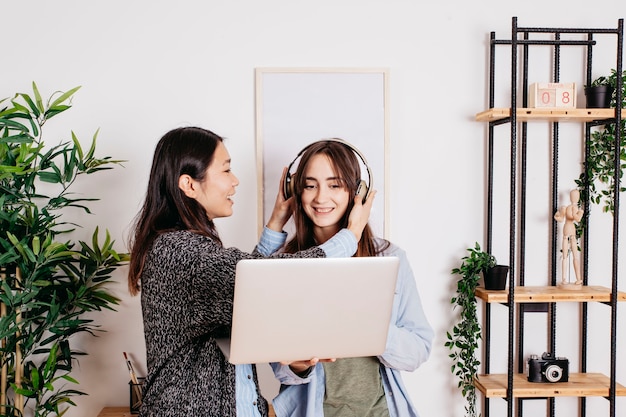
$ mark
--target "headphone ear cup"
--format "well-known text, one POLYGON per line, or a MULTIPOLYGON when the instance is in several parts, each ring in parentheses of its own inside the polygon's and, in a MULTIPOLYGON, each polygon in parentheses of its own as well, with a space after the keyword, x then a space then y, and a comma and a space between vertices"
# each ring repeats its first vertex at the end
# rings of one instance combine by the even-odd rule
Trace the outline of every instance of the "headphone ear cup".
POLYGON ((286 201, 291 195, 290 190, 291 186, 290 185, 291 181, 291 177, 289 173, 287 173, 283 182, 283 188, 282 186, 283 191, 283 195, 286 201))
POLYGON ((292 176, 288 173, 287 172, 283 185, 283 193, 284 197, 287 201, 290 197, 294 195, 294 185, 292 176))
POLYGON ((360 180, 358 185, 357 188, 356 195, 361 197, 362 198, 362 202, 364 203, 368 193, 368 187, 366 182, 362 180, 360 180))
POLYGON ((291 197, 295 195, 295 176, 292 176, 289 185, 289 197, 291 197))

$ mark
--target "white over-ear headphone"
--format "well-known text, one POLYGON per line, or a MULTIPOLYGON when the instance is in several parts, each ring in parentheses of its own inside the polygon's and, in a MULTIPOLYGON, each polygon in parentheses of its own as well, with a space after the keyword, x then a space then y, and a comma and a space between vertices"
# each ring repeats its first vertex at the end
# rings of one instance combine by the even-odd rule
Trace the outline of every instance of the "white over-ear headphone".
POLYGON ((324 140, 314 142, 308 145, 300 151, 294 159, 289 165, 287 171, 283 184, 283 194, 286 200, 294 194, 292 177, 290 172, 293 165, 303 153, 313 145, 319 142, 328 141, 337 142, 342 144, 354 152, 361 160, 367 171, 368 177, 368 183, 360 179, 357 188, 356 195, 363 195, 363 203, 367 200, 373 185, 373 175, 365 158, 361 152, 355 147, 343 139, 335 138, 322 139, 324 140))

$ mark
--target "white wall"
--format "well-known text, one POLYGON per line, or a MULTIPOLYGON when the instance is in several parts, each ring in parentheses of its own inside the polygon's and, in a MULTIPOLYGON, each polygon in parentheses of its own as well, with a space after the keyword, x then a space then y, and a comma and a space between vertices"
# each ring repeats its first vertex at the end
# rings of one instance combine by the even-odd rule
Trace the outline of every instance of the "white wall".
MULTIPOLYGON (((109 229, 123 251, 130 223, 142 200, 154 146, 164 132, 180 125, 198 124, 225 136, 240 181, 233 218, 220 220, 218 226, 225 243, 251 250, 256 242, 256 186, 254 120, 254 67, 385 67, 390 69, 390 239, 408 251, 428 316, 437 333, 431 358, 419 371, 405 375, 406 384, 422 416, 463 416, 463 403, 450 370, 448 351, 442 346, 454 315, 449 303, 456 280, 450 273, 470 245, 484 241, 485 125, 474 121, 474 115, 486 107, 488 33, 494 29, 500 38, 510 37, 511 17, 517 15, 521 26, 578 27, 617 27, 617 18, 626 15, 622 0, 596 0, 591 8, 609 13, 589 14, 588 2, 577 0, 509 2, 494 0, 421 3, 407 0, 231 1, 103 1, 59 0, 53 2, 25 0, 2 5, 3 52, 0 97, 29 91, 31 81, 36 81, 44 95, 81 85, 72 110, 49 125, 47 143, 55 142, 60 131, 66 139, 71 128, 86 142, 99 126, 99 154, 126 160, 125 167, 109 171, 87 189, 103 199, 94 208, 94 216, 80 216, 86 234, 96 224, 109 229)), ((75 375, 89 396, 79 398, 67 417, 95 417, 102 406, 125 405, 128 401, 128 376, 121 352, 129 351, 141 375, 146 371, 139 299, 127 296, 124 270, 119 271, 114 291, 123 300, 117 311, 94 316, 106 331, 97 338, 81 337, 81 348, 88 351, 75 375)), ((575 359, 578 311, 567 305, 558 311, 570 315, 573 330, 559 330, 560 346, 575 359)), ((608 306, 591 306, 595 339, 607 339, 608 306)), ((545 349, 545 321, 534 317, 538 330, 527 335, 528 345, 539 353, 545 349)), ((589 347, 598 371, 608 372, 607 346, 596 341, 589 347)), ((545 155, 531 161, 532 180, 542 184, 547 177, 545 155)), ((546 225, 552 214, 544 212, 546 193, 532 222, 546 225)), ((578 84, 583 82, 580 55, 571 58, 578 84)), ((504 236, 494 251, 506 261, 508 242, 504 236)), ((615 57, 608 52, 606 63, 594 65, 600 70, 614 67, 615 57)), ((558 400, 558 411, 576 406, 573 399, 558 400)), ((268 396, 276 389, 270 375, 265 371, 268 396)), ((626 383, 626 362, 618 368, 619 381, 626 383)), ((548 144, 540 138, 532 143, 545 154, 548 144)), ((505 402, 494 398, 491 410, 504 410, 505 402)), ((606 410, 606 400, 592 399, 599 412, 606 410)), ((543 400, 526 406, 543 414, 543 400)), ((540 233, 533 238, 545 246, 546 237, 540 233)), ((624 332, 620 333, 618 346, 624 350, 624 332)), ((607 277, 609 262, 597 275, 607 277)), ((505 307, 496 306, 496 312, 506 315, 505 307)), ((572 186, 564 182, 562 195, 572 186)), ((626 320, 622 307, 620 322, 626 320)), ((621 399, 617 410, 626 406, 621 399)))

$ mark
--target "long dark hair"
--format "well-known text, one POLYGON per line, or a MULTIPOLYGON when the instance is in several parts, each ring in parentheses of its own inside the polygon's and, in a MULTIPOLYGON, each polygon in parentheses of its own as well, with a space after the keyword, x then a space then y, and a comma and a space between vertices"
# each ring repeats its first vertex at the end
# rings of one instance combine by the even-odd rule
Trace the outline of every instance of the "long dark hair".
POLYGON ((143 271, 146 256, 155 238, 161 233, 177 230, 190 230, 210 237, 221 245, 221 241, 214 224, 207 215, 204 209, 195 199, 187 197, 179 187, 179 179, 181 175, 188 175, 198 181, 204 180, 208 169, 214 158, 215 151, 222 138, 209 130, 197 127, 184 127, 169 131, 159 141, 155 150, 146 194, 143 206, 134 221, 130 243, 131 253, 128 280, 129 290, 132 295, 136 295, 140 290, 140 277, 143 271))
MULTIPOLYGON (((305 172, 313 156, 321 154, 328 157, 335 175, 347 190, 350 196, 355 196, 361 180, 361 169, 356 155, 351 148, 336 140, 321 140, 310 145, 302 154, 296 171, 292 176, 293 188, 295 199, 293 218, 295 225, 295 235, 286 245, 285 252, 294 253, 317 245, 314 239, 314 223, 305 213, 302 205, 301 196, 306 183, 305 172)), ((381 247, 376 246, 373 232, 368 224, 364 229, 355 256, 359 257, 368 256, 375 256, 389 246, 388 241, 381 247)), ((347 227, 349 215, 354 205, 354 200, 350 198, 346 212, 340 220, 340 229, 347 227)))

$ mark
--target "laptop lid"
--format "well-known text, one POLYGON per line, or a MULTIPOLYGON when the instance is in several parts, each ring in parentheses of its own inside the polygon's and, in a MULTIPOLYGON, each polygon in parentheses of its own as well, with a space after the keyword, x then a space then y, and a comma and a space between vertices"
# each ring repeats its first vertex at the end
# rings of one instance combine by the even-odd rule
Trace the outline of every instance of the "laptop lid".
POLYGON ((399 261, 397 257, 356 257, 352 258, 298 258, 241 260, 237 265, 236 272, 232 332, 230 340, 217 341, 228 359, 233 364, 273 362, 303 360, 313 358, 332 358, 374 356, 384 353, 392 308, 399 261))

